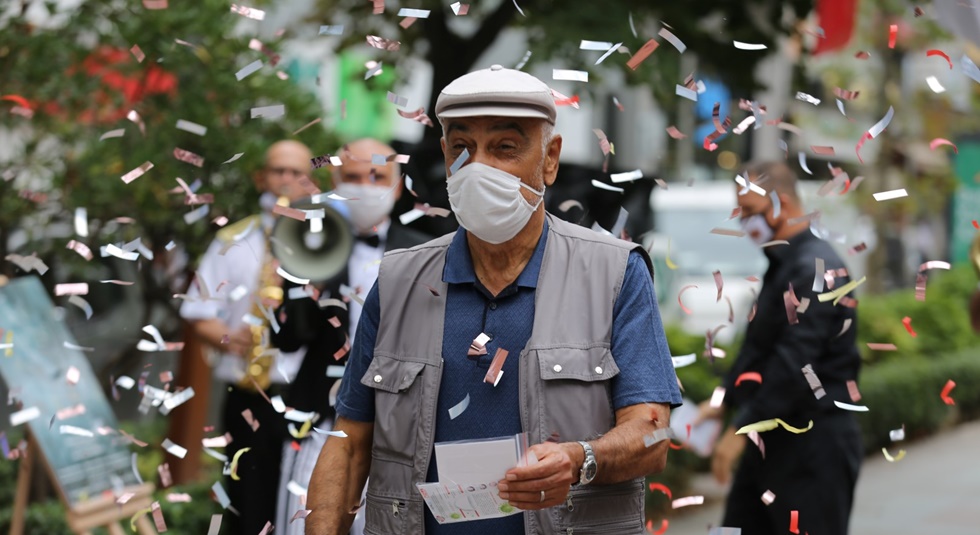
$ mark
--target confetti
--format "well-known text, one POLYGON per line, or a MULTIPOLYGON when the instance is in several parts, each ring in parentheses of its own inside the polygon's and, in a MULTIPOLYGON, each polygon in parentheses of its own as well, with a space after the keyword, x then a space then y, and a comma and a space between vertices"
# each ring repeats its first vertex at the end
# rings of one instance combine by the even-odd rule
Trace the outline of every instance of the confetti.
POLYGON ((586 40, 580 40, 580 50, 605 51, 613 47, 613 43, 609 42, 602 42, 586 40))
POLYGON ((940 269, 947 270, 951 269, 950 263, 943 261, 927 261, 919 266, 918 270, 920 273, 927 270, 934 269, 940 269))
POLYGON ((773 419, 765 420, 744 426, 739 429, 735 434, 746 434, 752 431, 761 432, 771 431, 780 427, 795 434, 800 434, 809 431, 813 426, 813 421, 811 420, 806 428, 798 428, 791 426, 778 417, 773 419))
POLYGON ((718 408, 722 406, 726 391, 724 387, 719 386, 714 389, 709 402, 709 406, 712 408, 718 408))
POLYGON ((903 188, 899 189, 875 193, 873 195, 874 199, 879 202, 882 201, 905 197, 908 195, 906 190, 903 188))
POLYGON ((239 6, 235 4, 231 4, 230 11, 254 20, 264 20, 265 16, 265 11, 245 6, 239 6))
POLYGON ((732 42, 736 49, 745 50, 763 50, 768 48, 765 44, 757 44, 741 42, 736 40, 732 42))
POLYGON ((884 117, 876 123, 864 134, 855 147, 858 158, 861 163, 863 163, 860 153, 860 149, 867 140, 876 138, 890 123, 894 115, 894 108, 890 106, 884 117))
POLYGON ((44 275, 48 271, 48 266, 40 259, 36 255, 36 253, 26 256, 11 253, 6 256, 5 259, 15 264, 22 270, 26 272, 33 270, 37 271, 40 275, 44 275))
MULTIPOLYGON (((230 504, 230 499, 227 494, 220 482, 221 481, 217 481, 211 487, 212 491, 222 508, 227 509, 230 504)), ((214 517, 212 517, 212 527, 215 525, 214 517)), ((219 519, 218 525, 220 526, 220 514, 219 519)))
POLYGON ((901 428, 889 431, 889 437, 892 442, 901 441, 905 439, 905 430, 904 425, 901 428))
POLYGON ((258 430, 260 423, 257 419, 254 418, 250 409, 246 409, 241 412, 243 417, 251 428, 252 428, 253 432, 258 430))
POLYGON ((163 463, 158 466, 158 473, 160 477, 160 483, 163 488, 169 487, 172 483, 172 478, 169 466, 169 463, 163 463))
POLYGON ((122 181, 127 184, 132 182, 146 173, 146 172, 154 167, 154 164, 148 161, 147 161, 136 168, 128 172, 121 177, 122 181))
POLYGON ((860 91, 855 91, 847 90, 837 87, 834 90, 834 95, 843 100, 853 100, 859 97, 860 91))
MULTIPOLYGON (((136 523, 139 519, 147 514, 152 512, 152 507, 146 507, 148 508, 138 510, 130 519, 130 526, 133 533, 137 533, 137 528, 136 523)), ((148 0, 144 0, 144 5, 146 4, 148 0)))
POLYGON ((952 146, 954 153, 958 154, 958 149, 956 145, 952 142, 947 139, 943 138, 935 138, 930 142, 929 146, 931 150, 935 150, 938 146, 947 145, 952 146))
POLYGON ((448 410, 449 414, 451 420, 456 418, 464 412, 467 408, 470 402, 470 397, 468 393, 465 398, 460 402, 448 410))
POLYGON ((230 469, 230 475, 231 479, 235 481, 239 481, 241 477, 237 475, 238 464, 240 459, 243 454, 251 450, 251 448, 247 447, 238 450, 234 455, 231 462, 230 469))
POLYGON ((826 395, 825 391, 811 364, 807 364, 801 369, 805 377, 814 394, 816 399, 820 399, 826 395))
POLYGON ((743 381, 748 381, 762 384, 762 376, 757 372, 744 372, 737 377, 735 383, 736 387, 740 385, 743 381))
POLYGON ((39 408, 35 406, 27 408, 11 413, 9 417, 10 424, 13 428, 33 420, 39 418, 41 414, 39 408))
POLYGON ((166 500, 170 503, 190 503, 192 500, 191 494, 183 493, 167 493, 166 500))
POLYGON ((895 48, 898 30, 898 24, 891 24, 889 27, 889 31, 888 48, 893 49, 895 48))
POLYGON ((815 272, 812 287, 812 291, 816 293, 822 292, 824 289, 824 279, 823 275, 825 271, 825 263, 823 258, 815 258, 815 272))
POLYGON ((259 118, 274 119, 283 116, 285 113, 285 107, 282 103, 281 104, 273 105, 251 108, 250 115, 252 119, 259 118))
POLYGON ((491 384, 496 387, 500 380, 503 374, 502 368, 504 364, 505 360, 508 355, 508 351, 498 347, 487 372, 484 378, 484 382, 491 384))
POLYGON ((255 61, 247 65, 239 70, 235 75, 237 81, 241 81, 248 76, 260 70, 264 63, 260 60, 255 60, 255 61))
POLYGON ((926 51, 927 57, 937 56, 941 57, 947 61, 950 70, 954 69, 953 68, 953 63, 950 57, 946 53, 941 50, 935 49, 930 49, 926 51))
POLYGON ((560 204, 558 208, 560 212, 566 212, 572 208, 577 207, 580 209, 584 210, 584 208, 580 202, 573 199, 568 200, 564 201, 560 204))
POLYGON ((64 283, 55 285, 55 296, 72 295, 88 295, 89 287, 87 283, 64 283))
POLYGON ((886 448, 883 447, 882 450, 884 456, 888 462, 895 462, 899 461, 905 457, 906 453, 905 449, 900 449, 898 453, 894 457, 889 453, 886 448))
POLYGON ((523 11, 520 7, 517 2, 517 0, 512 0, 513 4, 517 10, 522 16, 526 17, 525 13, 523 11))
POLYGON ((465 16, 468 12, 469 4, 463 4, 460 2, 453 2, 450 6, 456 16, 465 16))
POLYGON ((835 307, 842 297, 862 284, 866 281, 866 277, 863 277, 856 281, 851 281, 844 285, 830 292, 819 294, 817 297, 819 302, 824 302, 832 300, 835 307))
POLYGON ((853 402, 858 402, 862 397, 858 389, 856 381, 852 380, 848 380, 846 383, 850 397, 853 402))
POLYGON ((99 140, 102 141, 106 139, 115 138, 121 137, 125 135, 125 129, 115 129, 106 132, 100 136, 99 140))
POLYGON ((401 8, 398 13, 397 16, 401 17, 428 18, 430 14, 430 10, 415 9, 407 8, 401 8))
POLYGON ((667 247, 665 258, 665 262, 668 268, 672 270, 676 270, 679 266, 672 261, 670 256, 671 242, 670 238, 668 238, 668 242, 667 247))
POLYGON ((137 125, 143 135, 145 136, 145 124, 139 114, 139 113, 134 110, 130 110, 127 115, 127 119, 137 125))
POLYGON ((558 80, 588 82, 589 74, 585 71, 562 69, 553 69, 553 79, 558 80))
POLYGON ((591 182, 592 186, 601 189, 614 192, 620 193, 624 193, 625 191, 624 189, 606 184, 597 180, 593 179, 591 182))
POLYGON ((660 483, 649 483, 649 490, 652 492, 658 491, 664 494, 670 499, 672 500, 672 492, 667 486, 660 483))
POLYGON ((719 269, 712 272, 712 273, 716 286, 717 293, 716 302, 720 302, 722 296, 723 288, 724 284, 722 275, 719 269))
POLYGON ((162 533, 167 531, 167 527, 159 504, 160 503, 156 501, 152 503, 151 508, 152 515, 156 529, 158 533, 162 533))
POLYGON ((434 126, 433 122, 425 112, 424 107, 421 107, 414 111, 396 110, 399 115, 404 118, 410 119, 430 127, 434 126))
POLYGON ((610 178, 613 183, 629 182, 643 178, 643 172, 639 169, 635 169, 635 170, 627 172, 610 174, 610 178))
POLYGON ((331 35, 338 36, 343 34, 344 29, 344 25, 321 25, 319 28, 318 35, 331 35))
POLYGON ((672 364, 675 369, 684 367, 694 363, 696 360, 696 354, 694 353, 680 356, 671 356, 672 364))
POLYGON ((790 513, 790 520, 789 531, 795 534, 799 534, 798 521, 798 517, 799 515, 797 510, 792 510, 790 513))
POLYGON ((845 410, 857 412, 868 412, 869 408, 865 406, 850 404, 834 400, 834 404, 839 408, 845 410))
POLYGON ((522 69, 530 58, 532 53, 529 49, 519 62, 515 65, 514 70, 518 70, 522 69))
POLYGON ((935 76, 930 76, 925 79, 930 89, 935 93, 939 94, 945 92, 945 89, 935 76))
POLYGON ((814 97, 813 96, 803 92, 797 92, 795 98, 798 100, 806 102, 814 105, 815 107, 821 103, 821 99, 814 97))
MULTIPOLYGON (((230 163, 235 161, 242 157, 245 153, 237 153, 223 163, 224 164, 230 163)), ((253 110, 253 119, 254 117, 254 108, 253 110)))
POLYGON ((170 454, 182 459, 184 458, 188 450, 174 443, 167 437, 162 443, 162 447, 170 454))
POLYGON ((949 379, 943 388, 940 395, 945 404, 950 405, 955 405, 955 400, 949 396, 950 393, 956 385, 955 381, 949 379))
POLYGON ((727 236, 737 237, 741 237, 745 236, 745 232, 740 230, 728 229, 716 227, 708 231, 712 234, 727 236))
POLYGON ((666 28, 661 28, 658 35, 675 47, 679 53, 684 53, 686 50, 686 45, 678 38, 671 32, 666 28))
POLYGON ((688 290, 693 288, 697 290, 698 286, 693 284, 685 286, 679 291, 677 299, 678 303, 683 311, 687 314, 691 314, 693 312, 685 306, 681 300, 683 294, 688 290))
POLYGON ((775 494, 770 490, 766 490, 761 497, 761 499, 765 505, 770 505, 775 499, 775 494))
POLYGON ((669 525, 669 521, 663 518, 660 526, 655 532, 653 529, 653 524, 652 520, 648 520, 646 526, 647 532, 652 533, 652 535, 663 535, 667 530, 669 525))
POLYGON ((698 495, 700 496, 691 496, 677 499, 672 501, 672 509, 676 509, 692 505, 700 505, 704 503, 704 496, 698 495))
POLYGON ((674 126, 668 126, 667 131, 668 135, 673 139, 685 139, 687 136, 684 134, 674 126))
POLYGON ((160 413, 164 415, 169 414, 172 410, 194 397, 195 393, 192 387, 188 387, 170 397, 163 402, 160 409, 160 413))
POLYGON ((641 63, 659 47, 659 43, 654 39, 650 39, 627 61, 627 65, 630 69, 635 71, 641 63))
POLYGON ((911 321, 912 321, 910 317, 907 316, 903 318, 902 322, 905 328, 912 338, 917 337, 917 333, 916 333, 911 325, 911 321))
POLYGON ((897 350, 897 346, 895 344, 887 343, 866 343, 867 347, 872 350, 877 351, 893 351, 897 350))
POLYGON ((368 35, 365 40, 369 46, 379 49, 389 51, 397 51, 400 49, 401 43, 398 41, 386 39, 379 36, 372 35, 368 35))
POLYGON ((694 102, 698 102, 698 96, 697 92, 693 90, 679 84, 675 86, 675 94, 682 97, 694 102))

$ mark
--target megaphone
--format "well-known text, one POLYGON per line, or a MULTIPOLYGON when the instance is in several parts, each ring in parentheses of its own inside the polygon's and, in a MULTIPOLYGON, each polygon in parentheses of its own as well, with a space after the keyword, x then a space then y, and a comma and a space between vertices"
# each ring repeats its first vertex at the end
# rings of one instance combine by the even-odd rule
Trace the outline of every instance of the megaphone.
POLYGON ((346 269, 354 244, 353 232, 347 220, 334 208, 314 197, 291 203, 290 208, 302 210, 313 216, 305 220, 299 220, 284 216, 278 218, 270 238, 271 252, 286 272, 300 278, 308 279, 312 282, 325 282, 334 278, 346 269))

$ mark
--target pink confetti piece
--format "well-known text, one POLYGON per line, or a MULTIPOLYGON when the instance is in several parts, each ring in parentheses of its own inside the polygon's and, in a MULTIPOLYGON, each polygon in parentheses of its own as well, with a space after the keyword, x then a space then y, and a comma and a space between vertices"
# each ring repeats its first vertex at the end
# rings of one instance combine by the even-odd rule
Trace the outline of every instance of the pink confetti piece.
POLYGON ((952 142, 947 139, 943 138, 935 138, 930 142, 929 146, 931 150, 935 150, 938 147, 944 145, 948 145, 952 147, 954 151, 954 153, 958 154, 958 149, 956 145, 952 142))
POLYGON ((376 15, 384 13, 385 5, 384 0, 373 0, 373 14, 376 15))
POLYGON ((630 69, 635 71, 643 61, 659 47, 659 43, 654 39, 650 39, 627 61, 627 65, 630 69))
POLYGON ((211 221, 219 227, 224 227, 229 221, 227 217, 225 216, 220 216, 211 221))
POLYGON ((843 100, 853 100, 859 97, 860 91, 856 91, 846 90, 839 87, 835 87, 834 92, 835 96, 843 100))
POLYGON ((264 20, 265 16, 265 11, 254 8, 244 6, 240 6, 235 4, 231 4, 230 11, 232 12, 254 20, 264 20))
POLYGON ((502 368, 508 355, 508 351, 502 348, 498 348, 487 372, 484 378, 484 382, 491 384, 495 387, 503 375, 502 368))
POLYGON ((949 379, 943 388, 940 395, 945 404, 950 405, 955 405, 955 400, 949 396, 950 393, 956 385, 955 381, 949 379))
POLYGON ((821 382, 817 376, 811 364, 807 364, 801 369, 816 399, 820 399, 826 395, 826 391, 822 386, 821 382))
POLYGON ((669 136, 673 139, 685 139, 687 136, 674 126, 669 126, 666 130, 669 136))
POLYGON ((888 49, 894 49, 896 44, 897 37, 898 31, 898 24, 890 24, 889 29, 888 49))
POLYGON ((267 521, 265 525, 258 535, 267 535, 273 531, 274 527, 271 522, 267 521))
POLYGON ((203 157, 192 152, 179 148, 174 148, 173 153, 174 157, 179 160, 190 164, 200 168, 203 166, 204 161, 203 157))
POLYGON ((304 519, 313 511, 311 510, 300 509, 295 512, 290 519, 289 522, 291 524, 298 519, 304 519))
POLYGON ((459 416, 467 409, 470 402, 470 396, 468 392, 464 399, 457 404, 452 407, 448 410, 451 421, 459 416))
POLYGON ((761 497, 761 499, 765 505, 770 505, 775 499, 775 494, 770 490, 766 490, 761 497))
POLYGON ((379 49, 389 51, 397 51, 400 49, 401 43, 398 41, 386 39, 379 36, 372 35, 368 35, 365 40, 369 46, 379 49))
POLYGON ((417 17, 406 17, 401 21, 399 22, 399 26, 404 29, 407 29, 417 21, 417 17))
POLYGON ((927 270, 934 269, 940 269, 947 270, 951 269, 950 263, 943 261, 927 261, 919 266, 918 270, 920 273, 927 270))
POLYGON ((340 328, 341 326, 341 322, 339 318, 335 316, 332 317, 328 319, 328 323, 335 328, 340 328))
POLYGON ((893 351, 897 350, 897 346, 895 344, 887 343, 866 343, 868 348, 874 351, 893 351))
POLYGON ((129 49, 139 64, 145 60, 145 55, 141 49, 136 43, 129 49))
POLYGON ((66 375, 66 379, 69 385, 76 385, 80 379, 81 371, 77 368, 73 366, 68 369, 66 375))
POLYGON ((890 106, 884 117, 876 123, 864 134, 855 147, 858 158, 861 163, 864 163, 860 153, 860 149, 867 140, 876 138, 890 123, 894 115, 894 108, 890 106))
POLYGON ((757 372, 744 372, 737 377, 735 383, 735 387, 739 386, 742 382, 746 381, 755 382, 761 384, 763 381, 761 374, 757 372))
POLYGON ((172 485, 172 478, 170 470, 169 463, 166 462, 159 465, 157 469, 159 475, 161 487, 166 488, 172 485))
POLYGON ((253 432, 258 430, 260 426, 260 422, 256 419, 254 417, 250 409, 245 409, 241 414, 249 426, 252 428, 253 432))
POLYGON ((160 10, 168 8, 168 0, 142 0, 143 7, 149 10, 160 10))
POLYGON ((425 112, 424 107, 421 107, 414 111, 395 110, 401 117, 416 121, 430 127, 434 126, 432 121, 425 112))
POLYGON ((811 146, 811 151, 815 154, 819 155, 832 156, 836 153, 832 146, 811 146))
POLYGON ((468 12, 470 5, 468 4, 463 4, 460 2, 453 2, 450 6, 456 16, 465 16, 468 12))
POLYGON ((741 237, 745 236, 745 232, 740 230, 728 229, 717 227, 710 229, 711 234, 736 237, 741 237))
POLYGON ((862 397, 858 388, 856 381, 852 380, 848 380, 846 383, 848 390, 850 398, 855 403, 859 401, 862 397))
POLYGON ((723 288, 724 284, 721 272, 719 270, 715 270, 712 274, 716 285, 717 293, 716 302, 720 302, 722 296, 723 288))
POLYGON ((154 501, 151 506, 151 511, 155 526, 158 533, 162 533, 167 531, 167 528, 159 502, 154 501))
POLYGON ((124 183, 128 184, 132 182, 145 174, 146 172, 154 167, 154 164, 148 161, 130 171, 123 175, 121 178, 124 183))
POLYGON ((901 320, 906 330, 912 338, 917 337, 917 333, 914 330, 911 324, 912 319, 908 315, 901 320))
POLYGON ((166 496, 166 500, 170 503, 189 503, 193 500, 190 494, 184 493, 168 493, 166 496))
POLYGON ((862 60, 867 59, 872 55, 868 52, 864 51, 859 51, 853 56, 857 59, 861 59, 862 60))
POLYGON ((799 534, 798 519, 799 514, 797 510, 792 510, 790 513, 790 518, 789 531, 795 534, 799 534))
POLYGON ((678 303, 683 311, 689 315, 693 312, 685 306, 682 301, 682 295, 688 290, 694 288, 698 288, 698 285, 687 285, 682 288, 679 292, 677 298, 678 303))
MULTIPOLYGON (((281 56, 268 47, 258 39, 252 38, 249 42, 249 47, 250 49, 262 52, 269 60, 272 67, 276 66, 281 59, 281 56)), ((323 26, 319 34, 323 34, 323 26)), ((344 26, 340 26, 341 33, 344 26)))
POLYGON ((941 57, 947 61, 950 70, 954 69, 953 68, 953 62, 947 54, 941 50, 937 49, 930 49, 926 51, 927 57, 937 56, 941 57))
MULTIPOLYGON (((66 407, 57 411, 54 417, 58 420, 63 420, 84 414, 86 413, 86 408, 84 404, 76 404, 78 405, 66 407)), ((70 383, 73 384, 77 383, 78 378, 75 378, 75 383, 70 383)), ((77 369, 74 368, 77 373, 77 369)))
POLYGON ((64 283, 55 285, 55 296, 72 295, 87 295, 89 290, 89 285, 86 283, 64 283))
POLYGON ((792 284, 790 284, 790 288, 783 292, 784 307, 786 312, 787 320, 790 325, 794 325, 799 323, 797 307, 800 305, 792 289, 792 284))
POLYGON ((471 345, 467 352, 467 356, 479 356, 486 355, 487 353, 485 345, 490 340, 489 336, 481 332, 471 343, 471 345))
POLYGON ((343 346, 334 353, 332 357, 336 360, 341 360, 350 350, 350 342, 349 337, 347 337, 343 346))

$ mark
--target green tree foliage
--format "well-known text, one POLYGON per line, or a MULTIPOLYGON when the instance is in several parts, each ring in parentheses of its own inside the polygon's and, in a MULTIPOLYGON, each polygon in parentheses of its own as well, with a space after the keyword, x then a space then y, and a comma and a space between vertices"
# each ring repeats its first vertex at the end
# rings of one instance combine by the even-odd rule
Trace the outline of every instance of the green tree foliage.
MULTIPOLYGON (((26 244, 17 253, 37 252, 51 265, 86 265, 82 257, 64 247, 71 238, 86 243, 98 258, 100 245, 127 242, 136 238, 155 253, 157 269, 148 264, 135 275, 146 299, 173 307, 167 273, 161 264, 171 239, 196 259, 218 227, 210 221, 223 215, 234 221, 255 211, 256 194, 251 174, 260 168, 265 148, 275 140, 292 137, 323 153, 334 148, 332 137, 319 123, 296 135, 292 133, 323 115, 315 96, 293 84, 272 60, 279 42, 265 42, 266 51, 249 48, 256 22, 231 12, 225 0, 204 0, 160 10, 147 9, 140 1, 90 1, 62 14, 49 4, 51 26, 33 26, 26 15, 30 2, 7 8, 8 18, 0 18, 0 67, 3 96, 16 95, 0 101, 0 134, 10 142, 0 166, 0 258, 6 256, 9 237, 26 244), (201 181, 197 194, 214 194, 208 216, 188 225, 183 216, 199 206, 188 206, 176 178, 180 177, 188 184, 201 181), (90 227, 87 239, 70 233, 75 208, 86 208, 90 227), (251 108, 284 104, 285 115, 278 118, 251 118, 251 108), (154 167, 128 185, 120 177, 145 162, 152 162, 154 167), (174 149, 181 148, 204 158, 200 167, 176 159, 174 149), (181 119, 208 127, 203 137, 175 128, 181 119), (259 59, 263 68, 239 81, 235 77, 238 70, 259 59), (99 140, 103 133, 123 128, 123 136, 99 140), (141 62, 130 49, 136 45, 146 57, 141 62), (138 114, 142 125, 125 117, 132 110, 138 114), (224 163, 238 153, 245 153, 236 162, 224 163)), ((15 272, 13 264, 4 261, 3 271, 15 272)))

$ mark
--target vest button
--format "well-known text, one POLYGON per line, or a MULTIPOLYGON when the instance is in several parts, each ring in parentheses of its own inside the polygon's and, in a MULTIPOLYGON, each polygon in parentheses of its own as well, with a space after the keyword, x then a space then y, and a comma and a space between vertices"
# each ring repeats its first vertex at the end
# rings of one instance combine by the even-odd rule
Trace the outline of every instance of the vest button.
POLYGON ((497 308, 497 303, 492 301, 491 301, 488 306, 489 306, 490 310, 496 310, 497 308))
POLYGON ((600 366, 596 366, 598 367, 595 367, 595 373, 601 375, 603 372, 602 368, 600 366))
POLYGON ((560 364, 556 364, 553 368, 554 372, 560 372, 562 371, 562 367, 560 364))
POLYGON ((380 375, 375 375, 373 379, 375 383, 381 383, 383 379, 381 375, 379 374, 380 375))

